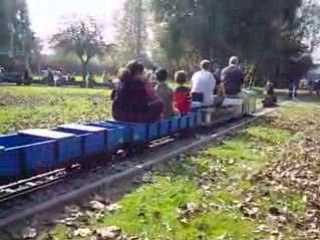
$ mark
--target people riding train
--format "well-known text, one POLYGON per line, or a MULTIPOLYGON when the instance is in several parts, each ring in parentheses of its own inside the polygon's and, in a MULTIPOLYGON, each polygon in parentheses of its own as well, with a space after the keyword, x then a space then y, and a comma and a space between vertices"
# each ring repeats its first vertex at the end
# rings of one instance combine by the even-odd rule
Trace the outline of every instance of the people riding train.
POLYGON ((115 90, 113 95, 112 114, 114 119, 118 121, 139 123, 150 122, 154 122, 160 120, 162 116, 164 109, 164 105, 160 98, 157 95, 146 79, 144 71, 144 66, 140 63, 136 61, 132 61, 127 65, 126 69, 122 71, 120 78, 120 82, 115 90))
POLYGON ((203 60, 200 65, 201 69, 192 76, 192 90, 184 86, 187 80, 187 75, 184 71, 180 71, 175 74, 175 80, 179 85, 173 92, 166 82, 169 73, 164 69, 159 69, 156 73, 156 77, 158 81, 157 85, 154 90, 152 85, 146 77, 144 66, 138 62, 134 61, 129 63, 126 68, 122 70, 119 78, 120 82, 112 94, 113 103, 112 108, 112 112, 114 119, 118 121, 139 123, 148 122, 154 122, 164 118, 169 118, 175 116, 178 111, 181 115, 190 113, 192 108, 195 108, 195 103, 200 104, 196 107, 205 107, 203 108, 226 106, 236 104, 237 106, 244 81, 244 74, 239 65, 239 61, 237 57, 231 57, 229 61, 229 66, 224 69, 221 74, 221 83, 216 86, 216 79, 210 71, 211 66, 211 62, 207 60, 203 60), (213 92, 216 90, 216 98, 213 92))

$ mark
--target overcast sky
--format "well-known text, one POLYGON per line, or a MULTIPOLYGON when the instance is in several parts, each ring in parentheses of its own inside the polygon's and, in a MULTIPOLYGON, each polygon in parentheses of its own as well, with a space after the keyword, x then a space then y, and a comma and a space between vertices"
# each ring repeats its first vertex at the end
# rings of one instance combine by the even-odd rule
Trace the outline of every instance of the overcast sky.
POLYGON ((62 18, 68 16, 90 16, 96 19, 105 26, 106 31, 105 35, 108 39, 114 32, 113 27, 114 23, 112 19, 116 11, 120 9, 122 5, 124 0, 27 0, 29 9, 29 13, 31 20, 33 30, 38 36, 44 40, 48 39, 53 33, 55 33, 63 21, 62 18))

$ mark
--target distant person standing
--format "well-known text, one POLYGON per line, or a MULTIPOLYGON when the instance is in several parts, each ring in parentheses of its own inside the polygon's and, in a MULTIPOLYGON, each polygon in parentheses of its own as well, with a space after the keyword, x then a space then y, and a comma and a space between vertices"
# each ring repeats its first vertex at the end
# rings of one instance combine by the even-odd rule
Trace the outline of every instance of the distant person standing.
POLYGON ((51 70, 52 69, 48 69, 47 76, 48 85, 50 86, 54 86, 54 76, 51 70))
POLYGON ((244 83, 244 74, 243 70, 239 67, 239 61, 237 57, 234 56, 230 58, 229 62, 229 66, 223 69, 221 75, 221 79, 225 94, 228 96, 237 96, 241 93, 242 87, 244 83))
POLYGON ((298 97, 299 81, 297 80, 290 80, 289 85, 289 98, 292 99, 296 99, 298 97))
POLYGON ((192 85, 191 93, 193 102, 201 102, 204 107, 212 106, 214 102, 214 92, 216 84, 216 80, 214 76, 210 71, 211 67, 211 62, 208 60, 205 60, 201 61, 200 66, 201 70, 193 74, 191 81, 192 85))

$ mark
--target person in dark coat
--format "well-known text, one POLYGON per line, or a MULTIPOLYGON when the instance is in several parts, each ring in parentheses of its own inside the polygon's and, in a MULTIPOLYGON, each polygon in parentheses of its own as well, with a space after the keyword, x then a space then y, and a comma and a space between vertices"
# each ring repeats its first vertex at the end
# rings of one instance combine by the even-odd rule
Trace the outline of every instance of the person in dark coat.
POLYGON ((227 96, 238 96, 241 92, 244 82, 244 74, 243 70, 239 67, 239 62, 238 58, 234 56, 230 58, 229 62, 229 66, 223 69, 221 75, 221 80, 223 85, 224 91, 227 96))
POLYGON ((154 122, 160 120, 162 116, 164 109, 163 103, 160 98, 159 99, 152 88, 152 90, 148 87, 148 83, 145 78, 144 71, 144 66, 136 61, 133 61, 128 64, 126 68, 122 73, 120 77, 120 82, 117 88, 114 92, 113 96, 112 113, 115 120, 124 122, 143 123, 154 122))

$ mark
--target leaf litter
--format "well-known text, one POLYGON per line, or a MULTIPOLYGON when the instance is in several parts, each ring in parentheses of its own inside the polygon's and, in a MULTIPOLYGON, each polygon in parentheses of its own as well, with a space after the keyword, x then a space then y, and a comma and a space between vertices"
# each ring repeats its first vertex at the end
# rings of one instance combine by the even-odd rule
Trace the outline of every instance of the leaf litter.
MULTIPOLYGON (((163 239, 196 239, 194 238, 182 238, 183 234, 176 231, 185 231, 185 228, 196 228, 198 232, 198 239, 241 239, 290 239, 305 240, 320 239, 320 158, 320 137, 318 133, 320 129, 320 124, 315 119, 320 116, 301 106, 300 112, 292 115, 285 112, 278 113, 270 120, 263 120, 257 125, 266 126, 262 128, 252 126, 253 131, 240 133, 241 141, 234 144, 228 145, 235 136, 225 140, 220 149, 227 145, 232 154, 225 151, 198 150, 197 153, 175 159, 163 168, 165 172, 163 180, 159 180, 153 173, 140 180, 143 186, 136 191, 130 194, 117 204, 112 204, 103 201, 104 197, 96 198, 93 207, 89 210, 101 215, 101 224, 92 223, 75 229, 76 233, 86 235, 91 235, 92 239, 162 239, 154 236, 161 236, 165 233, 169 236, 163 239), (197 198, 173 203, 174 209, 164 205, 163 201, 173 201, 177 194, 183 195, 187 189, 191 192, 196 191, 187 184, 179 190, 170 185, 176 185, 178 178, 193 182, 201 193, 197 198), (145 206, 159 198, 158 206, 145 206), (170 194, 169 199, 163 198, 166 194, 170 194), (154 227, 159 223, 162 230, 154 227), (211 215, 207 223, 204 219, 211 215), (268 129, 272 129, 272 134, 268 133, 268 129), (175 219, 166 217, 173 215, 175 219), (168 182, 164 185, 161 181, 168 182)), ((72 210, 79 210, 73 206, 72 210)))

